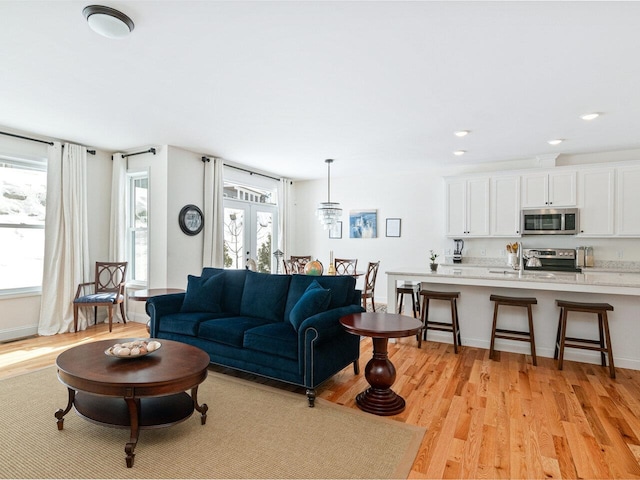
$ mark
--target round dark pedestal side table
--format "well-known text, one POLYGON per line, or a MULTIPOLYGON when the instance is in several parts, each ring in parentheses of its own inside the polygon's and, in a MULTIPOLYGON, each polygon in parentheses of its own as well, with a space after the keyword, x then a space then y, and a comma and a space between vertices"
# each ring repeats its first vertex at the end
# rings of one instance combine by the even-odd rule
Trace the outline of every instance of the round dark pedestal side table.
POLYGON ((388 357, 387 347, 389 338, 398 338, 416 335, 422 330, 422 323, 417 319, 397 314, 368 312, 349 315, 341 318, 340 322, 348 332, 352 334, 371 337, 373 344, 373 357, 367 364, 365 368, 365 377, 370 385, 368 389, 357 395, 356 402, 361 410, 378 415, 387 416, 399 414, 406 408, 405 400, 391 389, 396 377, 396 369, 388 357))

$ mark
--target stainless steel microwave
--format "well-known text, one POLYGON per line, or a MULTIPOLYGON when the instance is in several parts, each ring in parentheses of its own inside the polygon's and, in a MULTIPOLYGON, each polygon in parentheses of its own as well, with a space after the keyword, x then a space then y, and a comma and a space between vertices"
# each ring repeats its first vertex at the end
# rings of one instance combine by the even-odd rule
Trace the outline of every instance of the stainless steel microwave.
POLYGON ((521 230, 523 235, 541 235, 560 234, 569 235, 579 233, 579 210, 576 208, 546 208, 542 209, 530 209, 522 210, 521 215, 521 230))

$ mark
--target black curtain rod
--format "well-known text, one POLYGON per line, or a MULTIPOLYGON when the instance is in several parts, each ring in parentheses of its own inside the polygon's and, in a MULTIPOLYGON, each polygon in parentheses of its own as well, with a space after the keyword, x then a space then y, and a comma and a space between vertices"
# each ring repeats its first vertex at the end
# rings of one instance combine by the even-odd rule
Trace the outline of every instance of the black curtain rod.
POLYGON ((132 156, 148 153, 156 154, 156 149, 154 148, 150 148, 149 150, 145 151, 127 154, 121 154, 122 158, 126 158, 132 156))
MULTIPOLYGON (((47 144, 52 146, 55 144, 52 142, 41 140, 19 135, 1 131, 0 130, 0 134, 12 137, 26 140, 41 143, 47 144)), ((96 150, 89 150, 87 147, 87 153, 94 155, 96 154, 96 150)))
POLYGON ((50 145, 54 145, 54 143, 52 142, 41 140, 19 135, 6 132, 0 131, 0 134, 16 138, 42 143, 50 145))
POLYGON ((233 168, 242 171, 249 173, 251 175, 257 175, 277 181, 280 181, 281 179, 260 173, 251 171, 251 170, 246 169, 239 167, 238 167, 231 165, 226 165, 225 163, 225 167, 233 168))

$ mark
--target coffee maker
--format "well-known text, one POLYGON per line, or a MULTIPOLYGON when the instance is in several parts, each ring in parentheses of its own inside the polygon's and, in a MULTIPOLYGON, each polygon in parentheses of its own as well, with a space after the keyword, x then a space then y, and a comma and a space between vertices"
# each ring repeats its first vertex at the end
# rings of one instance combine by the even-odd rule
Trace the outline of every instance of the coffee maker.
POLYGON ((455 244, 455 248, 453 254, 453 263, 462 263, 462 251, 464 247, 464 241, 461 239, 454 239, 455 244))

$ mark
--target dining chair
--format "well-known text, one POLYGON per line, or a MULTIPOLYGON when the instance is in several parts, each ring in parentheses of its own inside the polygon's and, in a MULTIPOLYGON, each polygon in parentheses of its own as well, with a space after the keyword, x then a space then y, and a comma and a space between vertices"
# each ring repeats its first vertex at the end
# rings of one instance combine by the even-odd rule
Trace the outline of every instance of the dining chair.
POLYGON ((290 259, 283 259, 284 272, 286 275, 290 275, 295 273, 299 273, 297 271, 297 265, 290 259))
POLYGON ((334 258, 334 264, 336 272, 336 275, 350 275, 355 276, 356 274, 357 259, 344 259, 334 258))
POLYGON ((310 255, 308 256, 291 256, 290 259, 293 263, 295 267, 292 271, 292 273, 304 274, 305 267, 308 262, 312 260, 310 255))
POLYGON ((375 312, 375 305, 374 296, 375 284, 378 270, 380 263, 379 261, 374 263, 369 261, 367 271, 365 276, 364 287, 362 294, 362 304, 363 308, 367 309, 367 298, 371 298, 371 304, 373 312, 375 312))
POLYGON ((74 331, 78 332, 78 311, 79 307, 94 307, 94 324, 97 324, 97 308, 100 306, 106 306, 108 310, 109 333, 112 331, 113 307, 119 304, 122 318, 124 323, 126 323, 126 317, 124 308, 125 290, 125 281, 128 262, 96 262, 95 267, 95 274, 94 281, 79 284, 73 301, 74 313, 74 331), (86 294, 82 295, 85 290, 90 290, 86 294), (94 288, 89 289, 90 285, 94 288))

